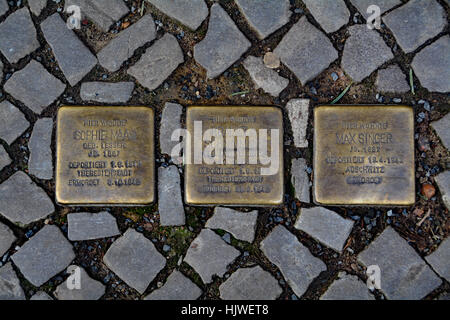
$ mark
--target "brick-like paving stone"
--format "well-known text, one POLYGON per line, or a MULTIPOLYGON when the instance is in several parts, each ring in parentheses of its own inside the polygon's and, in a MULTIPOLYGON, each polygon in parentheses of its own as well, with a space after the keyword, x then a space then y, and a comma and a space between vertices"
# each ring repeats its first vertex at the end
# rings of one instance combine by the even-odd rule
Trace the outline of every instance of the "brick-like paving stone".
POLYGON ((83 268, 74 265, 68 266, 68 270, 75 270, 77 267, 80 277, 80 289, 74 288, 69 289, 67 281, 70 281, 70 278, 59 285, 56 289, 54 293, 55 297, 59 300, 97 300, 101 298, 105 293, 106 288, 102 283, 91 278, 86 272, 83 268))
POLYGON ((53 203, 43 189, 38 186, 30 179, 28 175, 21 171, 18 171, 7 180, 0 185, 0 214, 12 222, 21 225, 26 225, 44 218, 53 213, 55 209, 53 203))
POLYGON ((250 48, 251 44, 241 31, 237 27, 234 22, 220 5, 216 3, 211 8, 208 30, 206 35, 203 40, 198 43, 194 46, 194 57, 197 63, 198 63, 207 70, 207 77, 210 79, 217 77, 227 69, 235 62, 250 48))
POLYGON ((43 118, 37 120, 34 126, 32 134, 29 143, 30 156, 28 164, 29 173, 40 179, 49 180, 53 178, 53 169, 52 156, 51 143, 53 127, 53 118, 43 118))
POLYGON ((248 56, 243 63, 243 65, 247 71, 248 71, 256 89, 262 88, 266 92, 276 97, 288 86, 289 80, 283 77, 279 76, 277 72, 265 66, 263 60, 264 59, 260 57, 248 56))
POLYGON ((87 101, 92 101, 104 103, 124 103, 130 100, 133 91, 135 86, 134 82, 119 82, 115 83, 97 82, 85 82, 81 84, 80 92, 80 96, 82 100, 87 101))
POLYGON ((344 70, 354 81, 359 82, 363 80, 383 64, 393 58, 394 58, 390 48, 386 45, 382 38, 377 32, 378 31, 368 29, 366 25, 355 25, 348 28, 350 35, 345 44, 341 65, 344 70))
POLYGON ((142 295, 150 283, 164 267, 166 263, 165 259, 157 250, 152 242, 143 235, 132 229, 128 229, 123 236, 116 240, 111 246, 103 258, 104 264, 129 286, 135 289, 142 295))
POLYGON ((180 142, 175 141, 171 141, 171 137, 173 132, 180 127, 181 116, 183 112, 183 106, 176 103, 166 102, 162 114, 159 139, 160 143, 161 153, 171 155, 173 147, 180 142))
POLYGON ((291 182, 294 187, 295 191, 295 197, 302 202, 306 203, 310 203, 310 180, 307 171, 307 167, 305 159, 292 159, 291 170, 291 182))
POLYGON ((68 227, 68 238, 72 241, 78 241, 98 239, 120 235, 116 219, 112 215, 107 212, 91 213, 83 212, 81 213, 72 213, 67 215, 68 227))
POLYGON ((444 9, 437 1, 433 0, 424 1, 422 0, 412 0, 407 3, 387 14, 383 17, 383 21, 392 32, 400 47, 407 53, 412 52, 428 40, 436 36, 444 29, 447 24, 446 14, 444 9))
POLYGON ((343 0, 336 0, 332 1, 326 0, 303 0, 304 3, 315 19, 327 33, 331 33, 338 30, 349 22, 350 12, 347 7, 343 0))
POLYGON ((291 124, 293 133, 294 143, 297 148, 308 148, 308 140, 306 136, 307 132, 309 112, 310 99, 292 99, 287 102, 285 109, 288 111, 288 116, 291 124))
POLYGON ((22 135, 24 131, 28 128, 30 124, 26 119, 23 113, 16 107, 8 101, 4 100, 5 101, 0 102, 0 138, 9 144, 13 143, 18 137, 22 135))
POLYGON ((158 209, 160 216, 160 224, 163 226, 179 226, 185 224, 185 213, 181 194, 180 177, 178 169, 175 165, 170 165, 172 166, 158 168, 158 209))
POLYGON ((0 50, 10 63, 17 63, 22 58, 36 50, 39 46, 35 27, 31 18, 29 10, 26 8, 22 8, 9 15, 0 25, 0 37, 2 40, 0 43, 0 50))
POLYGON ((447 35, 442 37, 416 54, 411 65, 422 86, 433 92, 441 92, 445 93, 450 91, 450 68, 448 67, 450 64, 450 37, 447 35))
POLYGON ((401 0, 350 0, 350 1, 366 19, 371 15, 372 15, 372 11, 371 13, 367 13, 367 8, 372 5, 377 5, 380 9, 380 13, 382 14, 385 12, 402 3, 401 0))
POLYGON ((39 16, 42 11, 46 6, 47 4, 47 0, 28 0, 28 4, 30 8, 30 10, 34 15, 39 16))
POLYGON ((54 55, 64 75, 71 86, 75 86, 78 82, 92 70, 97 63, 97 59, 83 43, 72 30, 69 29, 66 24, 58 13, 54 13, 41 23, 41 29, 46 40, 52 49, 54 55))
POLYGON ((410 87, 406 79, 406 77, 398 65, 392 65, 384 69, 378 71, 377 77, 375 85, 380 92, 391 93, 404 93, 409 91, 410 87))
POLYGON ((59 229, 59 228, 53 225, 46 225, 20 248, 11 258, 13 262, 18 268, 25 278, 37 288, 62 271, 71 263, 75 256, 72 246, 59 229))
POLYGON ((22 102, 34 112, 39 114, 48 106, 52 103, 64 92, 66 85, 52 75, 39 63, 33 60, 26 66, 26 67, 19 71, 14 73, 7 81, 4 86, 4 90, 16 99, 22 102))
MULTIPOLYGON (((438 186, 440 192, 442 196, 442 199, 447 208, 450 210, 450 171, 446 171, 442 173, 441 173, 434 177, 434 179, 438 186)), ((448 129, 450 127, 447 127, 447 131, 448 129)))
POLYGON ((358 256, 359 261, 363 263, 367 267, 371 265, 378 265, 381 271, 381 291, 385 294, 388 299, 397 300, 415 300, 423 298, 441 284, 441 280, 420 257, 411 246, 390 227, 388 227, 362 252, 358 256))
POLYGON ((296 295, 300 297, 304 294, 311 282, 323 271, 327 270, 325 263, 313 256, 307 248, 300 243, 296 237, 283 226, 277 226, 261 243, 261 249, 268 259, 279 268, 282 274, 296 295))
POLYGON ((156 35, 156 31, 154 21, 151 15, 145 15, 138 21, 126 29, 122 31, 114 38, 102 49, 98 52, 97 57, 100 65, 109 71, 114 72, 120 69, 121 65, 133 55, 136 49, 155 39, 156 35))
POLYGON ((10 164, 12 161, 8 154, 2 145, 0 145, 0 171, 6 166, 10 164))
POLYGON ((20 285, 19 279, 13 269, 11 263, 7 263, 7 264, 0 268, 0 300, 26 300, 25 295, 23 290, 20 285))
POLYGON ((195 300, 201 296, 202 290, 194 283, 180 272, 176 270, 168 277, 166 282, 161 288, 157 289, 145 297, 144 300, 195 300))
POLYGON ((436 250, 425 258, 426 260, 437 273, 448 281, 450 281, 450 263, 449 265, 450 257, 450 237, 442 242, 436 250))
POLYGON ((283 292, 277 281, 270 273, 264 270, 259 266, 250 268, 242 268, 233 273, 225 282, 220 285, 219 289, 221 298, 225 300, 275 300, 283 292))
POLYGON ((165 14, 178 21, 182 24, 193 30, 196 30, 206 18, 208 15, 208 8, 204 0, 174 0, 170 1, 164 0, 148 0, 149 4, 150 3, 165 14))
POLYGON ((227 266, 235 260, 240 254, 238 250, 231 246, 225 243, 225 241, 213 231, 204 228, 191 244, 187 252, 184 262, 188 263, 198 273, 205 284, 212 283, 214 274, 220 277, 224 275, 227 270, 227 266))
POLYGON ((355 221, 343 218, 338 214, 333 211, 320 207, 315 207, 313 208, 301 208, 300 212, 294 227, 308 234, 325 245, 339 252, 341 252, 352 229, 355 221))
POLYGON ((1 16, 6 13, 9 9, 9 4, 8 6, 7 0, 0 0, 0 16, 1 16))
POLYGON ((264 39, 287 23, 292 13, 290 10, 290 4, 288 0, 267 0, 263 1, 245 0, 236 0, 235 2, 246 19, 256 34, 259 39, 264 39))
POLYGON ((328 38, 319 30, 309 23, 306 17, 302 17, 289 31, 283 38, 274 51, 274 52, 280 59, 296 76, 300 81, 302 85, 313 79, 323 71, 334 61, 338 58, 338 53, 328 38))
POLYGON ((87 17, 91 20, 104 32, 108 31, 109 28, 113 23, 121 18, 129 12, 128 8, 122 0, 65 0, 65 9, 72 5, 76 5, 80 7, 82 15, 87 17))
POLYGON ((127 70, 128 74, 136 78, 139 83, 150 90, 153 90, 160 86, 184 60, 183 52, 176 38, 167 32, 163 37, 155 42, 142 56, 138 62, 127 70))
POLYGON ((450 150, 450 129, 449 131, 450 125, 450 113, 447 113, 444 117, 439 120, 435 121, 431 123, 431 127, 435 130, 440 139, 445 147, 450 150))
POLYGON ((53 300, 51 296, 50 296, 45 292, 41 291, 39 291, 31 297, 30 300, 41 301, 51 301, 53 300))
POLYGON ((0 257, 8 251, 11 246, 13 242, 17 240, 12 230, 4 224, 0 223, 0 257))
POLYGON ((330 286, 327 290, 320 298, 322 300, 376 300, 370 293, 368 288, 366 284, 360 280, 357 276, 346 274, 342 275, 339 275, 339 279, 335 280, 330 286))
POLYGON ((242 212, 238 211, 228 208, 220 207, 216 207, 214 211, 214 215, 208 220, 205 226, 210 229, 219 229, 224 230, 230 233, 237 239, 249 242, 253 242, 255 237, 256 227, 257 223, 258 211, 254 210, 249 212, 242 212))

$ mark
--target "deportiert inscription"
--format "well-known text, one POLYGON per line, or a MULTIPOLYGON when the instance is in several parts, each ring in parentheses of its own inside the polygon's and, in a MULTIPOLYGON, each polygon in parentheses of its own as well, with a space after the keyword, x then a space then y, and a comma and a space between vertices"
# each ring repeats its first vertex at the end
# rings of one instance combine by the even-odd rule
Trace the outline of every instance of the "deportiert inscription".
POLYGON ((405 206, 414 204, 415 200, 414 165, 414 121, 412 108, 405 106, 319 106, 314 109, 314 199, 317 204, 326 205, 391 205, 405 206))
POLYGON ((63 106, 58 110, 57 123, 56 192, 56 200, 59 204, 68 205, 122 205, 145 205, 154 201, 154 187, 155 183, 154 164, 154 113, 151 108, 143 107, 94 107, 63 106))
POLYGON ((186 125, 188 136, 185 150, 189 153, 185 165, 185 199, 188 204, 195 205, 249 205, 260 206, 280 205, 283 200, 283 119, 281 110, 277 107, 243 106, 193 106, 187 108, 186 125), (223 141, 223 148, 217 149, 217 143, 218 139, 223 141))

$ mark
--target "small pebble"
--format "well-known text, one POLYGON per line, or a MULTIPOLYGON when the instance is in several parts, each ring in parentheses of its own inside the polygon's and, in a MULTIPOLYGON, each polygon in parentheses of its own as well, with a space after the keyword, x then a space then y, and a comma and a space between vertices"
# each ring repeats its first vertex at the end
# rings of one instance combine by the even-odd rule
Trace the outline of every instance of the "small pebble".
POLYGON ((427 199, 431 199, 435 194, 435 189, 433 185, 429 184, 424 184, 421 191, 422 195, 426 197, 427 199))

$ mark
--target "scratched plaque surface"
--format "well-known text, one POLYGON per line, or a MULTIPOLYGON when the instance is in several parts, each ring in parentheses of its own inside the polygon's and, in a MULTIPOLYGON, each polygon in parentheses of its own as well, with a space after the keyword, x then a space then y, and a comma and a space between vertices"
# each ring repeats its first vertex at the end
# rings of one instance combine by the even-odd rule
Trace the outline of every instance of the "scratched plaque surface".
MULTIPOLYGON (((233 206, 245 205, 262 206, 272 206, 281 204, 283 200, 283 120, 281 111, 278 107, 240 106, 225 106, 221 107, 211 106, 192 106, 187 109, 186 122, 186 127, 191 139, 186 140, 186 149, 191 156, 192 162, 185 165, 185 199, 188 204, 195 205, 215 205, 219 204, 233 206), (200 122, 201 124, 201 132, 206 133, 208 129, 217 129, 224 138, 223 164, 209 164, 202 159, 200 150, 206 150, 207 145, 216 139, 205 140, 198 137, 200 122), (235 148, 230 148, 231 144, 226 144, 227 129, 240 130, 251 135, 245 139, 245 147, 244 149, 242 141, 240 145, 245 151, 245 161, 238 159, 238 138, 233 139, 235 148), (225 148, 234 150, 234 156, 227 157, 225 148), (257 156, 250 161, 250 153, 257 156), (265 150, 262 146, 261 141, 268 146, 265 150), (257 146, 249 141, 258 141, 257 146), (231 158, 235 160, 232 164, 231 158)), ((215 152, 210 154, 216 156, 215 152)))
POLYGON ((326 205, 366 205, 381 206, 394 205, 403 206, 412 205, 415 200, 414 165, 414 121, 412 108, 404 106, 320 106, 314 109, 314 199, 316 203, 326 205))
POLYGON ((59 109, 57 117, 56 195, 56 202, 65 205, 82 205, 86 206, 105 205, 113 206, 144 205, 154 201, 154 114, 152 108, 142 107, 87 107, 65 106, 59 109))

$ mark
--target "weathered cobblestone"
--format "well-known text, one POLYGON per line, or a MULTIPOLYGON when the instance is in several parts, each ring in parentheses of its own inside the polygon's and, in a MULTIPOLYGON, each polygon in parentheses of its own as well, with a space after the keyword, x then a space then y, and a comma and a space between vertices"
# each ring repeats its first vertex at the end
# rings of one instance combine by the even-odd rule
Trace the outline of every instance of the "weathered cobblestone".
POLYGON ((158 191, 160 222, 162 226, 177 226, 185 224, 185 213, 181 194, 180 175, 177 166, 172 165, 166 168, 162 167, 158 167, 158 191))
POLYGON ((216 207, 214 211, 214 215, 206 222, 206 227, 212 229, 221 229, 231 233, 235 238, 249 242, 253 242, 255 236, 257 219, 258 215, 258 211, 256 210, 249 212, 240 212, 232 209, 221 207, 216 207))
POLYGON ((147 50, 136 64, 128 69, 128 74, 129 74, 137 79, 139 83, 150 90, 153 90, 160 86, 184 60, 183 53, 176 39, 173 35, 167 33, 162 38, 158 40, 147 50))
POLYGON ((77 288, 69 289, 67 280, 59 285, 54 293, 58 300, 97 300, 102 297, 105 293, 105 287, 102 283, 91 278, 86 272, 83 268, 73 265, 68 267, 69 270, 75 270, 75 268, 79 268, 80 282, 80 287, 78 290, 77 288))
POLYGON ((450 238, 447 238, 442 242, 436 250, 425 258, 426 260, 437 273, 448 281, 450 281, 450 267, 449 263, 450 259, 450 238))
POLYGON ((278 267, 289 285, 297 296, 300 297, 304 294, 311 282, 323 271, 327 269, 326 265, 319 259, 313 256, 308 249, 299 242, 295 236, 282 226, 277 226, 260 244, 261 249, 268 259, 278 267))
POLYGON ((294 143, 297 148, 308 148, 308 140, 306 136, 308 124, 309 111, 309 107, 310 99, 291 99, 286 105, 287 110, 293 133, 294 143))
POLYGON ((293 159, 291 167, 291 182, 294 187, 295 191, 295 197, 302 202, 306 203, 310 203, 310 182, 309 177, 307 173, 307 167, 305 159, 293 159))
POLYGON ((5 225, 1 223, 0 224, 0 257, 4 255, 11 246, 13 242, 17 239, 11 229, 9 228, 5 225))
POLYGON ((345 274, 339 277, 339 279, 335 280, 321 297, 320 300, 375 300, 373 296, 369 292, 367 285, 363 282, 356 276, 345 274))
POLYGON ((173 132, 180 127, 181 116, 183 111, 183 107, 180 104, 167 102, 164 107, 162 114, 159 139, 160 143, 161 153, 171 155, 173 147, 179 143, 175 141, 171 141, 171 137, 173 132))
POLYGON ((104 103, 124 103, 131 99, 131 96, 135 86, 133 82, 119 82, 115 83, 97 82, 84 82, 81 86, 80 92, 80 96, 82 100, 88 101, 92 101, 104 103))
POLYGON ((407 3, 387 14, 383 17, 383 21, 392 32, 401 48, 407 53, 414 51, 421 45, 438 34, 443 30, 447 23, 443 7, 435 0, 424 1, 420 0, 412 0, 407 3))
POLYGON ((34 51, 39 47, 39 43, 37 40, 36 30, 31 18, 28 8, 22 8, 9 15, 0 25, 0 37, 2 40, 0 43, 0 52, 6 57, 10 63, 16 63, 21 59, 34 51))
POLYGON ((30 154, 29 163, 29 173, 40 179, 49 180, 53 178, 53 169, 52 156, 51 143, 53 127, 53 118, 41 118, 43 119, 38 119, 34 126, 32 134, 29 143, 30 154))
POLYGON ((449 132, 450 124, 450 113, 449 113, 439 120, 435 121, 431 123, 431 127, 435 130, 440 139, 445 147, 450 150, 450 130, 449 132))
POLYGON ((67 218, 68 224, 68 237, 71 241, 90 240, 111 237, 118 235, 120 235, 116 220, 112 215, 107 212, 102 212, 98 213, 76 213, 68 214, 67 218))
POLYGON ((450 38, 448 35, 442 37, 430 45, 426 47, 415 56, 411 65, 421 84, 424 87, 428 90, 434 92, 441 92, 445 93, 450 91, 450 68, 447 67, 450 65, 450 38))
POLYGON ((6 143, 11 144, 29 127, 29 123, 22 112, 7 100, 3 100, 5 101, 0 102, 0 139, 4 140, 6 143))
POLYGON ((196 30, 206 18, 208 15, 208 8, 204 0, 176 0, 172 1, 160 0, 148 0, 149 2, 165 14, 178 21, 192 30, 196 30))
POLYGON ((166 264, 166 260, 156 249, 152 242, 141 234, 132 229, 128 229, 121 238, 117 239, 111 246, 103 258, 103 260, 107 267, 132 288, 136 289, 142 295, 150 283, 166 264))
POLYGON ((0 16, 1 16, 6 13, 9 9, 9 4, 8 6, 7 0, 0 0, 0 16))
POLYGON ((144 298, 146 300, 196 300, 202 294, 202 290, 188 278, 178 271, 176 269, 167 279, 166 283, 160 288, 154 291, 144 298))
POLYGON ((435 181, 437 184, 439 188, 439 190, 442 196, 442 199, 447 208, 450 210, 450 171, 446 171, 434 177, 435 181))
POLYGON ((89 50, 78 38, 74 32, 68 28, 58 13, 55 13, 41 23, 41 29, 46 40, 52 49, 56 59, 64 75, 71 86, 75 86, 83 77, 87 75, 97 63, 97 59, 95 57, 89 50))
POLYGON ((121 65, 133 55, 136 49, 155 39, 156 33, 155 25, 151 15, 147 14, 138 21, 126 29, 122 31, 103 48, 97 55, 100 65, 109 71, 114 72, 120 69, 121 65))
POLYGON ((303 85, 314 78, 327 68, 334 61, 338 58, 338 54, 329 39, 320 31, 307 21, 306 17, 302 17, 289 31, 283 38, 274 51, 274 52, 287 67, 293 72, 303 85))
POLYGON ((194 268, 197 273, 198 273, 205 284, 213 282, 213 276, 216 275, 222 277, 227 270, 227 266, 235 260, 240 254, 238 250, 227 244, 214 232, 204 228, 197 237, 191 244, 188 250, 184 261, 194 268))
POLYGON ((225 300, 274 300, 281 294, 282 290, 276 279, 271 276, 269 272, 263 270, 260 266, 258 266, 251 268, 242 268, 233 273, 225 282, 220 285, 219 289, 221 298, 225 300))
POLYGON ((75 257, 72 246, 63 235, 61 231, 55 225, 46 225, 20 248, 11 258, 13 262, 28 281, 37 287, 41 286, 51 278, 65 269, 75 257))
POLYGON ((40 14, 47 4, 47 0, 28 0, 28 4, 30 8, 30 10, 34 15, 39 16, 40 14))
POLYGON ((12 267, 11 263, 7 263, 6 265, 0 268, 0 300, 25 300, 25 295, 22 288, 21 288, 19 280, 17 276, 12 267))
POLYGON ((409 92, 410 88, 406 80, 406 76, 399 67, 398 65, 393 65, 383 69, 379 70, 376 81, 376 85, 379 91, 387 93, 402 93, 409 92))
POLYGON ((12 222, 21 225, 26 225, 30 223, 44 218, 53 213, 55 209, 53 203, 45 192, 38 186, 22 171, 18 171, 7 180, 0 185, 0 214, 12 222))
POLYGON ((211 79, 217 77, 227 69, 242 56, 242 54, 250 48, 251 44, 220 5, 216 3, 211 8, 210 18, 208 30, 205 38, 194 46, 194 57, 197 62, 207 70, 207 77, 211 79))
POLYGON ((292 12, 290 10, 290 5, 288 0, 267 0, 259 2, 256 2, 252 0, 236 0, 236 3, 242 13, 247 20, 249 24, 255 31, 259 39, 263 39, 280 28, 288 22, 292 12))
POLYGON ((367 13, 367 10, 369 6, 374 5, 378 6, 380 9, 380 13, 382 14, 385 12, 402 3, 401 0, 350 0, 351 2, 366 19, 371 15, 372 15, 372 11, 371 13, 367 13))
POLYGON ((327 34, 336 31, 349 22, 350 12, 346 6, 345 2, 342 0, 328 1, 330 0, 304 0, 304 2, 311 13, 327 34))
POLYGON ((295 224, 295 228, 305 232, 327 246, 339 252, 341 252, 352 229, 354 223, 352 220, 344 219, 336 213, 322 207, 316 207, 314 208, 301 208, 298 219, 295 224))
POLYGON ((381 290, 388 299, 399 300, 412 300, 421 299, 441 284, 441 280, 439 278, 407 243, 404 239, 399 236, 391 227, 388 227, 362 252, 358 255, 358 259, 366 266, 374 265, 378 265, 382 273, 381 290))
POLYGON ((12 161, 8 154, 2 145, 0 145, 0 171, 6 166, 10 164, 12 161))

